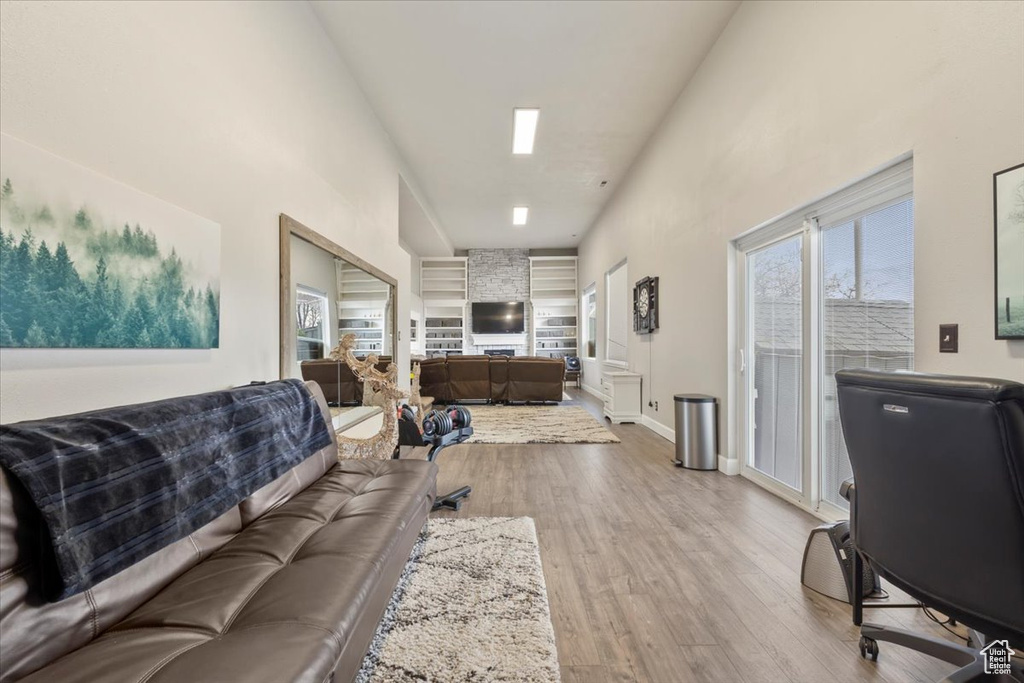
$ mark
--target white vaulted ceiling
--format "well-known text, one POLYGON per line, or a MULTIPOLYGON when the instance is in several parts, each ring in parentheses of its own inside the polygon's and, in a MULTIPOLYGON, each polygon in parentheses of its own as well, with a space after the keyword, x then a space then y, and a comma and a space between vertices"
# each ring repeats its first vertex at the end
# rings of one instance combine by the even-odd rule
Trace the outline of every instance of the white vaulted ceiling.
POLYGON ((708 52, 740 3, 734 2, 315 2, 313 7, 418 181, 424 201, 428 202, 456 248, 493 247, 546 248, 576 246, 634 159, 708 52), (511 153, 513 107, 541 108, 534 155, 514 157, 511 153), (531 218, 525 228, 510 225, 513 205, 529 206, 531 218))

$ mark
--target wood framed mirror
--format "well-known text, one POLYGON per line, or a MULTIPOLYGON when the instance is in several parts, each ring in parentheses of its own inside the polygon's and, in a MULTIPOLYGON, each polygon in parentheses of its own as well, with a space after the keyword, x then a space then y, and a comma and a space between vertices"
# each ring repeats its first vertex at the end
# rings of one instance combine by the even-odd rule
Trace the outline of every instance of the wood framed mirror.
POLYGON ((280 214, 280 378, 303 378, 301 362, 326 358, 345 333, 354 332, 358 339, 356 356, 375 355, 394 358, 397 347, 397 280, 329 239, 285 214, 280 214))

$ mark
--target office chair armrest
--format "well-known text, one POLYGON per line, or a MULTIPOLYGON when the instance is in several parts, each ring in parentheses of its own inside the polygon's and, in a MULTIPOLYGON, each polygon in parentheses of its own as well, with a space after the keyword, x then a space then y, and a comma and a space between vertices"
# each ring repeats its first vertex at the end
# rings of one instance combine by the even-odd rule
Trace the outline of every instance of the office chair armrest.
POLYGON ((855 483, 853 477, 843 482, 840 487, 840 495, 852 504, 855 493, 855 483))

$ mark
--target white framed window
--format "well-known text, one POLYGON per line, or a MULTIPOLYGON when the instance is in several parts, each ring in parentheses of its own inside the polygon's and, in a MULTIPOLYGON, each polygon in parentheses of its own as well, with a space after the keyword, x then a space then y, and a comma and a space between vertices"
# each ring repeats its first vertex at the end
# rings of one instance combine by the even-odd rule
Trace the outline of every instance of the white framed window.
POLYGON ((596 283, 593 283, 585 289, 581 299, 582 325, 580 331, 582 356, 586 359, 596 360, 597 320, 597 306, 596 283))
POLYGON ((864 210, 851 217, 825 222, 819 218, 821 271, 820 310, 820 464, 821 502, 845 511, 849 503, 839 495, 839 487, 852 473, 839 419, 835 372, 845 368, 867 368, 881 370, 912 370, 914 366, 914 210, 913 199, 908 197, 898 202, 864 210))
POLYGON ((627 261, 623 260, 605 274, 606 296, 606 319, 605 363, 626 368, 627 364, 628 337, 631 325, 631 295, 628 274, 627 261))
POLYGON ((296 351, 298 361, 324 358, 330 345, 330 339, 328 297, 326 293, 303 285, 296 285, 296 307, 295 311, 297 336, 296 351))
POLYGON ((738 304, 737 347, 742 355, 736 393, 741 414, 737 422, 741 475, 830 519, 847 516, 847 502, 838 494, 841 483, 852 475, 838 414, 834 373, 841 368, 912 369, 914 362, 914 217, 912 160, 908 158, 735 240, 738 304))

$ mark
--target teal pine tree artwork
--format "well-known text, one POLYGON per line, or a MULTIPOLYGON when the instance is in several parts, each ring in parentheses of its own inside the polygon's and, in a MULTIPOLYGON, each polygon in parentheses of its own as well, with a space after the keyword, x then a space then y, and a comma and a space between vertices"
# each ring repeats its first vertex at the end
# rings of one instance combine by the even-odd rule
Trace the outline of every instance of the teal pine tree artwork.
POLYGON ((53 348, 121 348, 206 349, 219 347, 219 226, 17 141, 4 135, 0 173, 0 347, 53 348), (145 217, 129 216, 116 206, 121 198, 145 217), (89 202, 89 189, 104 188, 108 182, 110 191, 89 202), (147 227, 146 218, 154 222, 155 228, 147 227))
POLYGON ((995 175, 996 261, 996 339, 1024 339, 1024 163, 995 175))

